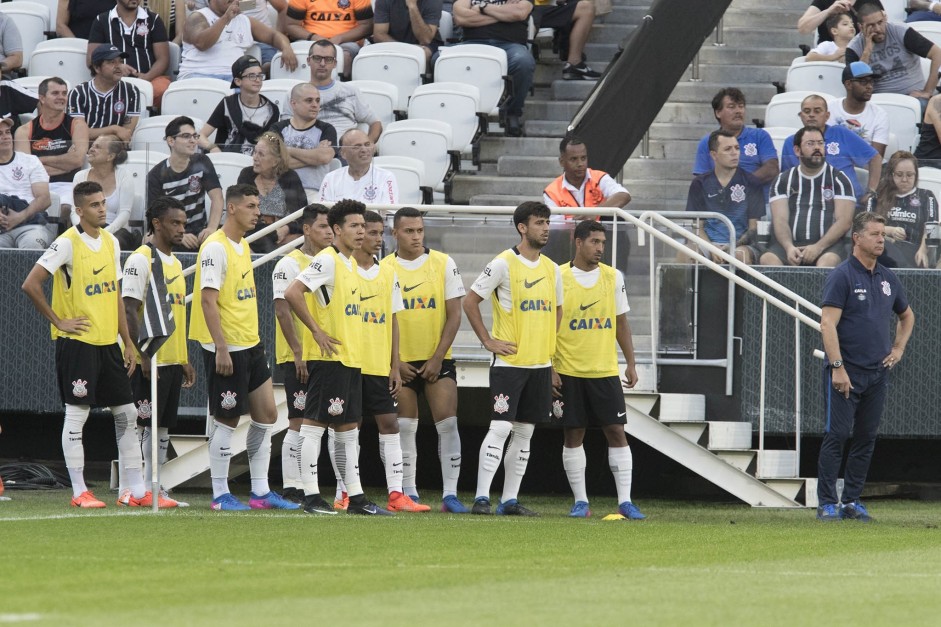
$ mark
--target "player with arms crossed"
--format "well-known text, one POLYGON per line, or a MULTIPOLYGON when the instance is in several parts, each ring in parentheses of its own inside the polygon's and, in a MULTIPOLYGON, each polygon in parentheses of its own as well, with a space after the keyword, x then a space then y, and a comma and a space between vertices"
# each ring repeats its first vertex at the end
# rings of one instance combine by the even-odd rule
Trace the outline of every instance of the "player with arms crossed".
POLYGON ((129 490, 133 499, 143 499, 147 493, 141 469, 142 462, 129 377, 136 368, 136 351, 128 331, 124 307, 119 296, 120 272, 120 247, 115 237, 104 229, 107 216, 106 201, 100 185, 95 182, 82 182, 73 189, 74 210, 81 221, 55 240, 29 273, 22 287, 34 306, 51 324, 52 337, 56 342, 56 366, 60 395, 65 405, 65 416, 62 434, 63 451, 73 490, 72 506, 84 508, 102 508, 106 505, 87 489, 84 479, 84 453, 82 431, 92 406, 110 406, 114 418, 121 474, 127 482, 120 491, 129 490), (52 304, 47 302, 41 286, 53 275, 52 304), (123 356, 117 340, 119 335, 124 344, 123 356))
POLYGON ((591 421, 600 424, 608 442, 608 462, 616 483, 620 516, 632 520, 646 518, 631 501, 632 455, 625 434, 626 410, 618 369, 615 341, 626 358, 625 378, 627 387, 633 388, 637 382, 631 331, 627 316, 629 309, 624 278, 621 272, 601 262, 606 242, 606 230, 598 221, 585 220, 578 223, 574 232, 576 252, 573 261, 561 266, 565 300, 553 366, 560 376, 561 387, 556 390, 557 398, 553 403, 553 414, 561 420, 564 429, 563 466, 575 497, 570 517, 590 517, 585 479, 586 459, 583 444, 586 428, 591 421))
POLYGON ((528 201, 518 206, 513 215, 514 225, 521 238, 520 244, 498 255, 475 281, 463 304, 468 320, 484 347, 495 355, 490 371, 490 393, 494 400, 491 424, 480 450, 476 498, 472 510, 472 514, 491 514, 490 487, 501 460, 505 443, 511 432, 513 436, 506 452, 503 496, 495 512, 499 515, 537 516, 518 502, 518 491, 529 460, 531 438, 536 424, 547 422, 550 417, 553 380, 556 376, 551 367, 551 360, 556 348, 556 334, 562 315, 563 292, 561 275, 558 266, 540 252, 548 244, 550 211, 542 202, 528 201), (479 305, 487 297, 492 299, 493 325, 492 335, 484 326, 479 305))
POLYGON ((200 247, 194 285, 190 326, 190 339, 201 342, 208 381, 210 413, 214 416, 214 427, 209 443, 209 457, 213 496, 211 510, 242 511, 250 509, 298 509, 299 505, 286 500, 269 488, 268 477, 271 449, 271 433, 277 414, 267 356, 258 334, 257 298, 250 248, 243 236, 254 228, 259 218, 258 191, 256 187, 242 184, 229 187, 226 192, 227 219, 221 228, 208 236, 200 247), (246 441, 251 484, 250 500, 248 507, 229 492, 228 482, 232 437, 241 416, 246 413, 252 415, 246 441))

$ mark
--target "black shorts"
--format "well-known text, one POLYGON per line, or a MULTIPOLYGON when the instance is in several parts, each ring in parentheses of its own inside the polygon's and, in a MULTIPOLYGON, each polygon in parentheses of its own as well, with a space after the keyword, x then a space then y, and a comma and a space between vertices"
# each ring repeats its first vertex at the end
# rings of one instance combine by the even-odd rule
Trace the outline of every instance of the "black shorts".
POLYGON ((210 414, 217 418, 236 419, 249 411, 248 395, 272 377, 267 356, 261 343, 255 346, 241 351, 230 352, 233 368, 233 374, 227 377, 216 374, 215 353, 203 348, 203 353, 208 385, 210 414))
MULTIPOLYGON (((307 384, 301 384, 296 377, 296 370, 294 361, 282 363, 277 365, 281 373, 288 409, 287 419, 294 419, 303 418, 306 405, 307 395, 307 384)), ((309 372, 310 361, 306 362, 309 372)))
POLYGON ((66 404, 102 407, 111 407, 132 403, 131 386, 124 363, 122 351, 117 343, 104 346, 98 346, 68 338, 58 338, 55 343, 56 369, 61 400, 66 404))
POLYGON ((309 378, 307 392, 307 401, 303 418, 323 423, 338 424, 357 422, 362 416, 362 377, 360 369, 349 367, 337 361, 325 361, 313 360, 308 363, 309 378))
POLYGON ((362 403, 363 415, 370 415, 374 417, 387 414, 397 414, 397 404, 389 392, 389 376, 362 375, 362 403))
POLYGON ((532 9, 532 13, 534 24, 536 29, 548 28, 561 29, 567 29, 571 27, 575 10, 579 0, 570 0, 564 4, 558 5, 552 5, 536 6, 532 9))
MULTIPOLYGON (((782 245, 772 236, 772 237, 765 249, 764 252, 774 254, 783 264, 787 265, 786 257, 786 253, 782 245)), ((829 253, 836 254, 841 260, 846 258, 847 246, 845 242, 841 239, 834 244, 823 251, 820 256, 829 253)), ((795 246, 801 247, 814 243, 812 242, 804 242, 800 243, 795 243, 795 246)))
MULTIPOLYGON (((449 378, 456 382, 456 363, 454 359, 443 359, 438 379, 449 378)), ((417 395, 422 393, 427 382, 422 376, 417 376, 408 383, 404 383, 403 386, 408 388, 414 390, 417 395)), ((408 363, 416 369, 420 368, 424 365, 425 361, 412 361, 408 363)))
MULTIPOLYGON (((183 380, 183 365, 166 365, 158 367, 159 376, 157 380, 157 395, 158 427, 171 429, 176 426, 177 422, 179 402, 183 380)), ((151 380, 144 377, 139 365, 130 379, 137 416, 138 425, 145 427, 150 427, 152 414, 151 391, 151 380)))
POLYGON ((602 426, 626 424, 626 411, 624 395, 619 377, 585 378, 559 374, 562 381, 562 398, 553 401, 553 414, 555 418, 560 419, 564 428, 583 428, 593 424, 602 426))
POLYGON ((494 401, 491 419, 530 423, 547 423, 550 419, 552 393, 550 368, 524 368, 501 366, 490 367, 490 394, 494 401))

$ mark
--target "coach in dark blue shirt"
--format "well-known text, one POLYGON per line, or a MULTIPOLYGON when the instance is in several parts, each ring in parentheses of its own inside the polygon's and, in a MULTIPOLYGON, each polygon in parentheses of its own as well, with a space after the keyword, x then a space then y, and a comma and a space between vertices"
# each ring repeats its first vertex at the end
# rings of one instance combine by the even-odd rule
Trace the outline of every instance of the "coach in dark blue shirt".
POLYGON ((871 522, 867 509, 859 500, 867 475, 888 391, 888 371, 898 364, 913 330, 915 317, 897 275, 876 262, 884 250, 885 219, 877 214, 863 211, 855 216, 852 230, 853 254, 828 275, 824 289, 821 322, 821 332, 828 363, 824 371, 824 388, 826 412, 825 434, 818 460, 818 503, 817 518, 826 522, 850 519, 871 522), (836 483, 845 444, 853 435, 845 468, 842 504, 837 500, 836 483), (898 319, 894 344, 890 342, 889 326, 894 312, 898 319))

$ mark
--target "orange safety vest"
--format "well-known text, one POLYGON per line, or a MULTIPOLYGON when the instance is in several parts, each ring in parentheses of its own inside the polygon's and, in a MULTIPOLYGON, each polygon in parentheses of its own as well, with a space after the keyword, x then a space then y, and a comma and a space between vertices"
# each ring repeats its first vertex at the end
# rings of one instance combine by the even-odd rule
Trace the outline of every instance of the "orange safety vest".
MULTIPOLYGON (((546 195, 559 207, 590 207, 599 206, 605 199, 599 185, 601 179, 607 173, 587 168, 586 175, 584 199, 584 205, 580 205, 572 193, 563 186, 564 174, 558 177, 544 189, 546 195)), ((573 219, 573 215, 565 215, 565 219, 573 219)), ((598 221, 598 215, 592 218, 598 221)))

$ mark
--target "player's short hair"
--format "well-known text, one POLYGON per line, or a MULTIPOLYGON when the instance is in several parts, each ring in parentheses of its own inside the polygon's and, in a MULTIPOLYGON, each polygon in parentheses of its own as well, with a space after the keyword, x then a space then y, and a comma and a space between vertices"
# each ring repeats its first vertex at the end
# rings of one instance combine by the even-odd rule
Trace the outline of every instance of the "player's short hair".
POLYGON ((589 238, 593 232, 598 232, 607 233, 607 229, 598 221, 589 219, 578 222, 574 230, 574 240, 585 240, 589 238))
POLYGON ((85 181, 75 185, 73 189, 73 200, 75 205, 83 207, 87 197, 88 197, 97 193, 103 193, 102 185, 94 181, 85 181))
POLYGON ((537 201, 526 201, 519 205, 515 210, 513 216, 514 227, 518 230, 519 225, 528 223, 530 217, 551 218, 551 212, 548 206, 541 202, 537 201))
POLYGON ((343 226, 348 215, 365 215, 366 207, 364 203, 351 199, 344 199, 335 203, 330 209, 328 213, 328 223, 331 229, 335 226, 343 226))
POLYGON ((193 119, 187 116, 178 116, 169 122, 165 128, 165 138, 173 137, 179 134, 182 126, 191 126, 195 129, 195 123, 193 119))
POLYGON ((393 222, 393 227, 398 227, 402 218, 423 218, 423 214, 418 210, 412 207, 402 207, 394 213, 393 222))
POLYGON ((66 82, 62 79, 58 77, 50 77, 41 81, 38 87, 37 91, 39 96, 44 96, 48 93, 48 89, 50 84, 55 84, 64 86, 68 86, 66 82))
POLYGON ((883 4, 878 0, 865 0, 857 4, 854 8, 858 17, 861 19, 877 12, 885 10, 883 4))
POLYGON ((852 224, 852 233, 857 234, 862 233, 871 222, 877 222, 884 225, 887 219, 883 216, 874 212, 864 211, 855 215, 852 224))
POLYGON ((795 147, 799 147, 802 143, 804 135, 809 132, 814 132, 820 134, 823 139, 824 133, 820 128, 813 126, 805 126, 797 131, 794 136, 793 143, 795 147))
POLYGON ((317 221, 318 217, 321 215, 328 215, 329 210, 325 205, 318 203, 312 203, 304 207, 303 213, 300 219, 300 224, 312 224, 317 221))
POLYGON ((587 146, 583 140, 579 137, 574 135, 567 135, 561 140, 559 148, 560 155, 564 155, 566 150, 569 145, 575 146, 580 145, 586 145, 586 149, 587 151, 587 146))
POLYGON ((226 205, 236 202, 246 197, 252 196, 259 197, 259 191, 255 185, 247 184, 237 184, 227 187, 226 192, 225 201, 226 205))
POLYGON ((734 104, 746 104, 745 94, 740 89, 733 87, 726 87, 719 91, 712 99, 712 109, 716 112, 722 109, 724 97, 728 97, 734 104))
POLYGON ((708 148, 710 152, 714 152, 718 150, 718 137, 725 137, 735 139, 737 139, 736 135, 734 132, 722 129, 718 129, 710 133, 708 141, 708 148))
POLYGON ((370 210, 366 210, 364 214, 366 224, 367 223, 384 223, 382 216, 378 213, 374 211, 370 210))
POLYGON ((181 201, 171 196, 160 196, 153 200, 150 204, 146 212, 147 232, 152 234, 154 231, 153 221, 162 219, 170 210, 178 209, 185 212, 185 207, 181 201))

